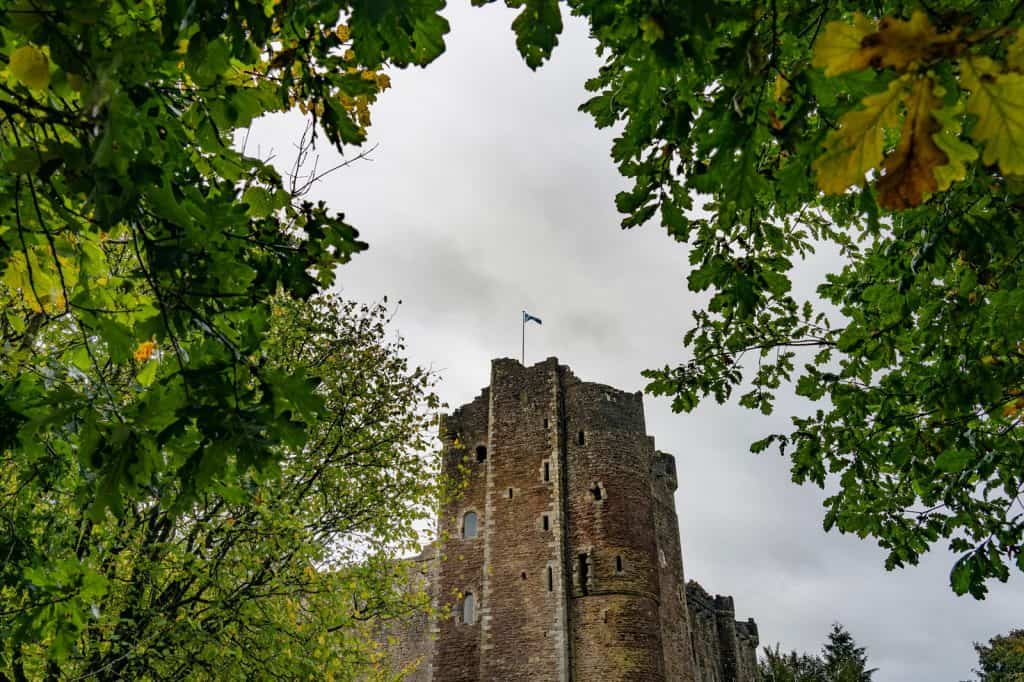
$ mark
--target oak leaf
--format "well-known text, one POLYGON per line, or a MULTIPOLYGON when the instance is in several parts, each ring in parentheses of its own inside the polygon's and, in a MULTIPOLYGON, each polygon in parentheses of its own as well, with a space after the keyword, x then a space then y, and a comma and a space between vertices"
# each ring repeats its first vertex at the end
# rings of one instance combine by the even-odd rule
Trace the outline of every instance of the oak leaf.
POLYGON ((977 118, 970 136, 984 145, 982 160, 987 165, 997 164, 1005 175, 1024 175, 1024 75, 1013 73, 999 73, 999 65, 988 57, 971 57, 961 61, 961 84, 971 92, 967 102, 967 111, 977 118))
POLYGON ((940 55, 948 48, 955 45, 960 37, 960 29, 955 29, 945 33, 939 33, 931 23, 925 11, 915 10, 908 22, 891 16, 883 19, 879 24, 878 33, 865 39, 865 49, 871 54, 870 65, 876 68, 893 68, 899 72, 906 70, 913 63, 927 60, 940 55))
POLYGON ((17 81, 34 90, 43 90, 50 84, 49 61, 45 53, 37 47, 26 45, 16 49, 11 53, 9 64, 11 73, 17 81))
POLYGON ((938 188, 935 169, 948 163, 948 157, 935 143, 933 135, 940 127, 931 114, 942 103, 934 94, 934 84, 930 78, 922 78, 915 81, 908 96, 905 100, 907 111, 902 125, 900 141, 895 150, 887 156, 883 165, 884 174, 877 183, 879 205, 892 210, 901 210, 919 205, 938 188))
POLYGON ((839 127, 827 136, 824 145, 826 151, 813 162, 819 188, 827 194, 841 194, 852 185, 861 183, 866 173, 879 165, 883 159, 885 130, 896 127, 899 121, 899 106, 908 82, 907 76, 891 81, 886 91, 869 96, 863 100, 864 108, 846 113, 839 119, 839 127))
POLYGON ((854 21, 852 25, 844 21, 832 21, 827 24, 819 39, 815 42, 812 65, 824 69, 825 76, 834 76, 850 71, 862 70, 868 66, 868 60, 863 56, 862 41, 875 32, 874 22, 858 11, 853 17, 854 21))
POLYGON ((875 28, 869 19, 860 13, 854 14, 854 25, 839 21, 827 23, 825 30, 815 44, 812 65, 824 68, 826 77, 852 71, 862 70, 870 67, 877 69, 893 68, 899 73, 905 72, 913 65, 956 51, 960 35, 959 29, 943 33, 938 32, 923 11, 915 11, 907 21, 894 16, 884 17, 875 28))
POLYGON ((967 175, 966 163, 975 161, 979 154, 974 146, 960 139, 961 121, 965 105, 958 99, 954 105, 934 110, 932 114, 941 129, 932 136, 935 143, 947 156, 948 163, 934 169, 938 190, 945 191, 955 182, 965 179, 967 175))

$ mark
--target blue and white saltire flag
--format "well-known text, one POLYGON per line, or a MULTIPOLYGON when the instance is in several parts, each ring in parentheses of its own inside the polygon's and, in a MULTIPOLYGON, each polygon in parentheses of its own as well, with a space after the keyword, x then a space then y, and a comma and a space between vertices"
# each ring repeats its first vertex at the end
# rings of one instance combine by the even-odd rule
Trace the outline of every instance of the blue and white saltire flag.
POLYGON ((531 321, 535 322, 542 325, 542 320, 539 318, 531 315, 525 311, 523 311, 523 322, 524 324, 531 321))

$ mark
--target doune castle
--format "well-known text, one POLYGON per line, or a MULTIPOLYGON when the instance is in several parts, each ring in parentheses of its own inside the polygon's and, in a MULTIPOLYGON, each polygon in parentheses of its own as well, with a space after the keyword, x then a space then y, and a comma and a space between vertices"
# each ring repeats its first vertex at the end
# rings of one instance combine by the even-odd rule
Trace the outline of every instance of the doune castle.
POLYGON ((441 511, 438 530, 443 542, 418 557, 440 618, 428 621, 425 616, 391 627, 390 662, 416 668, 407 680, 457 682, 542 681, 755 682, 758 629, 753 620, 736 622, 732 598, 707 594, 696 582, 685 583, 674 495, 677 485, 675 458, 655 449, 654 439, 647 435, 641 395, 579 380, 553 357, 529 368, 510 358, 493 360, 489 388, 442 420, 443 472, 465 482, 463 493, 441 511))

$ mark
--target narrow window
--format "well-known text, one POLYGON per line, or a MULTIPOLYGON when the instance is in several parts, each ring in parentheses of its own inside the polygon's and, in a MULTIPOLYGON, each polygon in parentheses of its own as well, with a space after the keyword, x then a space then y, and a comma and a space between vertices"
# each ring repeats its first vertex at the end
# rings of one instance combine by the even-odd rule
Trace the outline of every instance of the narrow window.
POLYGON ((579 431, 577 437, 577 441, 578 445, 582 446, 585 445, 585 435, 583 430, 579 431))
POLYGON ((512 499, 514 494, 512 488, 509 488, 508 491, 508 498, 511 499, 512 499))
POLYGON ((622 573, 623 565, 621 556, 616 556, 615 563, 615 567, 616 573, 622 573))
POLYGON ((545 461, 543 465, 543 478, 544 482, 550 482, 550 466, 549 462, 545 461))
POLYGON ((590 491, 594 500, 599 501, 603 499, 603 491, 600 484, 596 484, 590 491))
POLYGON ((463 520, 462 533, 462 537, 466 539, 477 537, 477 514, 471 511, 465 513, 463 520))
POLYGON ((553 571, 552 567, 548 566, 547 569, 547 588, 549 592, 553 591, 553 571))
POLYGON ((526 580, 527 576, 526 572, 522 572, 521 574, 521 578, 522 580, 526 580))
POLYGON ((549 517, 546 513, 542 517, 542 527, 544 531, 548 531, 549 529, 549 517))
POLYGON ((549 420, 546 418, 545 417, 543 424, 544 424, 544 428, 547 429, 549 428, 549 420))
POLYGON ((487 449, 484 445, 480 445, 476 447, 476 458, 477 462, 481 463, 486 461, 487 457, 487 449))
POLYGON ((464 598, 462 606, 462 618, 463 624, 472 625, 475 623, 475 603, 473 593, 467 593, 464 598))
POLYGON ((579 582, 581 590, 583 596, 587 596, 589 592, 588 580, 589 578, 589 555, 584 553, 578 555, 579 577, 579 582))

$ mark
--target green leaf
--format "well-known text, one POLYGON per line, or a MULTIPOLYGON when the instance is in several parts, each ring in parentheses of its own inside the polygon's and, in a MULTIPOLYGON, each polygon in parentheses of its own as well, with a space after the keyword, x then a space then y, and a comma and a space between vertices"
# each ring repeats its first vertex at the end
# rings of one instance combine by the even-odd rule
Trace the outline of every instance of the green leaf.
POLYGON ((147 200, 151 209, 156 215, 182 227, 190 227, 193 222, 189 213, 185 210, 168 185, 147 185, 142 188, 143 195, 147 200))
POLYGON ((143 368, 136 376, 136 380, 143 386, 150 386, 156 378, 159 361, 152 359, 146 362, 143 368))
POLYGON ((953 449, 945 451, 938 456, 935 463, 937 468, 942 471, 950 473, 957 473, 961 471, 975 459, 975 454, 969 450, 957 449, 953 449))
POLYGON ((512 28, 516 35, 516 46, 530 68, 535 69, 542 65, 545 60, 549 58, 558 42, 558 38, 563 28, 561 13, 558 0, 507 0, 507 4, 512 7, 523 7, 521 11, 512 24, 512 28))

